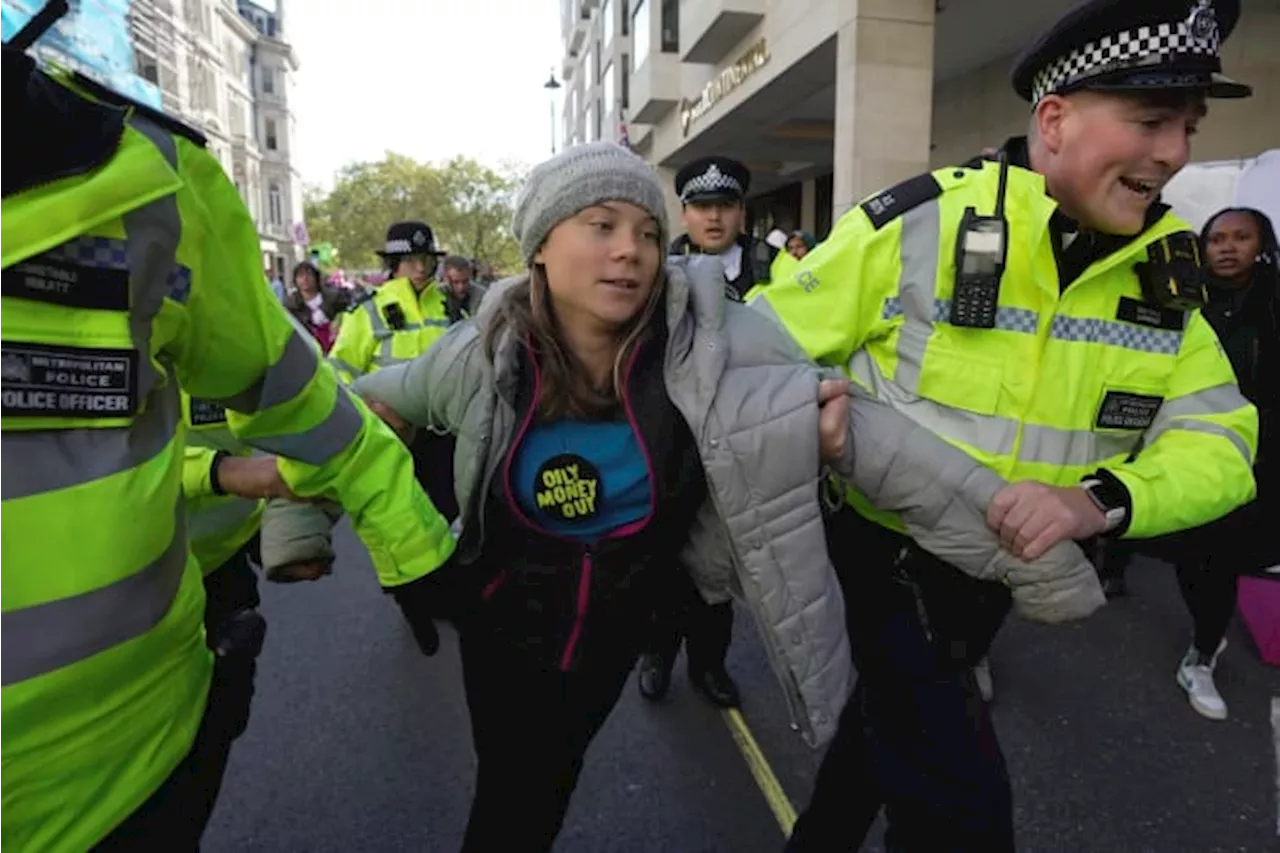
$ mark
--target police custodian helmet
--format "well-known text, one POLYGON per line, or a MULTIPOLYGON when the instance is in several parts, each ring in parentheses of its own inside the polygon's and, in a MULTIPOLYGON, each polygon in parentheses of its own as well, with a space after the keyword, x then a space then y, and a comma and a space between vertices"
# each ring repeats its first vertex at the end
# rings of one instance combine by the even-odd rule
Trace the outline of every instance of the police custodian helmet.
POLYGON ((1250 96, 1252 88, 1222 75, 1220 48, 1239 20, 1240 0, 1088 0, 1072 8, 1017 58, 1012 74, 1012 85, 1019 96, 1035 105, 1047 94, 1063 94, 1081 89, 1136 91, 1171 90, 1200 90, 1208 97, 1237 98, 1250 96))

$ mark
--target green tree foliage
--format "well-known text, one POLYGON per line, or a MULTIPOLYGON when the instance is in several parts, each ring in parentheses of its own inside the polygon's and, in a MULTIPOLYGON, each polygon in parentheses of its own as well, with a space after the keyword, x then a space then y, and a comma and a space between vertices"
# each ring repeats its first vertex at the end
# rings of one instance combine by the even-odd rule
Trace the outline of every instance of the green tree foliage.
POLYGON ((337 249, 340 263, 348 268, 377 268, 380 262, 375 252, 383 243, 387 226, 394 221, 421 220, 431 224, 442 250, 491 263, 498 269, 514 273, 520 266, 519 249, 508 231, 514 195, 524 177, 517 168, 506 165, 496 170, 463 156, 439 165, 421 163, 403 155, 388 153, 381 161, 349 165, 340 172, 330 192, 308 189, 305 199, 306 224, 313 244, 331 242, 337 249))

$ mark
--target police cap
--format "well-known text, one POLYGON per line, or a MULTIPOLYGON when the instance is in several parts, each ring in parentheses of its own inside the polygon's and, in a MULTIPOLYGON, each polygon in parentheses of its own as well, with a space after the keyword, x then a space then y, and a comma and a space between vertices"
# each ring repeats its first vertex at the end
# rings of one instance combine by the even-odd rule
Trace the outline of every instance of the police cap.
POLYGON ((1074 7, 1018 57, 1012 72, 1012 85, 1019 96, 1035 105, 1047 94, 1062 94, 1081 89, 1141 91, 1164 90, 1201 90, 1207 97, 1236 98, 1249 96, 1252 88, 1221 75, 1220 48, 1239 20, 1239 0, 1087 0, 1074 7))
POLYGON ((750 187, 751 174, 748 168, 740 162, 729 157, 714 156, 696 159, 683 167, 675 175, 675 189, 683 205, 720 199, 742 200, 750 187))
POLYGON ((437 247, 432 229, 427 223, 417 221, 395 222, 388 229, 384 248, 376 252, 382 257, 395 257, 418 254, 441 255, 446 254, 437 247))

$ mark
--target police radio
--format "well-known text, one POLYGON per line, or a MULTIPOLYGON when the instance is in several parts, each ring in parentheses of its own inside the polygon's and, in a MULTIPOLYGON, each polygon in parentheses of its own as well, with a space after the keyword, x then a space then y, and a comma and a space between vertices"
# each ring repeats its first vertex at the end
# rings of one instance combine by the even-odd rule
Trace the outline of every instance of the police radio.
POLYGON ((1134 266, 1140 281, 1144 300, 1159 307, 1181 311, 1188 311, 1202 308, 1208 301, 1206 288, 1203 279, 1198 241, 1192 232, 1182 231, 1164 237, 1148 246, 1148 261, 1134 266))
POLYGON ((1008 226, 1004 213, 1008 168, 1008 154, 1002 150, 998 155, 999 171, 996 207, 992 216, 980 216, 973 207, 966 208, 956 237, 955 277, 949 322, 956 327, 995 328, 1001 279, 1005 267, 1008 239, 1008 226))

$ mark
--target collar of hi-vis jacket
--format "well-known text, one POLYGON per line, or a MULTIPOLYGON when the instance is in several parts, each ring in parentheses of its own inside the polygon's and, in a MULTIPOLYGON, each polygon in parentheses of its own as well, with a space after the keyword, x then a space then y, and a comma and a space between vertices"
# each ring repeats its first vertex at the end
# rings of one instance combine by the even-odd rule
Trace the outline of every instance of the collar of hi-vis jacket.
MULTIPOLYGON (((1044 176, 1025 165, 1013 162, 1015 158, 1025 161, 1027 148, 1025 137, 1014 137, 1005 144, 1011 157, 1005 209, 1012 220, 1015 216, 1031 226, 1029 248, 1033 256, 1039 252, 1043 241, 1056 239, 1057 229, 1054 222, 1065 216, 1055 200, 1049 195, 1044 176)), ((1105 248, 1077 278, 1092 276, 1122 263, 1146 260, 1145 247, 1161 238, 1177 232, 1190 230, 1190 226, 1174 214, 1168 206, 1157 201, 1148 208, 1143 230, 1134 236, 1100 235, 1098 239, 1104 242, 1105 248)), ((969 179, 964 170, 941 169, 934 173, 943 192, 969 179)), ((980 158, 965 165, 980 170, 993 190, 997 186, 998 164, 989 158, 980 158)), ((979 207, 978 213, 991 213, 979 207)))

